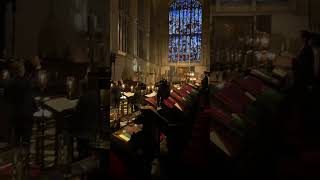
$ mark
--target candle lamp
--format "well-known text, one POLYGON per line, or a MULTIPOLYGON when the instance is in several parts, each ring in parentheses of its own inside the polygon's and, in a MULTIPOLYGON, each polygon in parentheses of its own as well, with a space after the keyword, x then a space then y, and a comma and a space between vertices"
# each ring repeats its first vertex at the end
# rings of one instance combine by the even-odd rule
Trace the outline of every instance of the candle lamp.
POLYGON ((72 96, 72 94, 74 90, 75 78, 72 76, 68 76, 66 80, 66 87, 68 94, 68 98, 71 98, 72 96))
POLYGON ((267 55, 269 60, 273 62, 275 60, 276 56, 276 54, 271 52, 269 52, 268 55, 267 55))
POLYGON ((132 93, 134 88, 132 85, 130 88, 132 93))
POLYGON ((5 69, 3 71, 2 69, 1 75, 1 79, 4 80, 8 80, 9 78, 9 71, 5 69))
POLYGON ((269 46, 270 40, 267 34, 264 34, 261 38, 260 42, 261 44, 262 49, 263 48, 267 48, 269 46))
POLYGON ((44 92, 45 88, 46 90, 47 84, 47 72, 45 70, 41 70, 41 72, 40 70, 38 76, 39 80, 38 78, 39 81, 41 92, 44 92))
POLYGON ((125 89, 125 84, 122 84, 122 88, 124 92, 125 89))

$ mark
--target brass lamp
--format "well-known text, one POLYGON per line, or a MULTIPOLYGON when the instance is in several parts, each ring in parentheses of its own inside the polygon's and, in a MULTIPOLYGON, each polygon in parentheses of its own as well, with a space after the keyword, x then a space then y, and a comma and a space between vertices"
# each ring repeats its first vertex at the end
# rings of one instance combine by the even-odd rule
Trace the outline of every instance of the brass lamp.
POLYGON ((38 79, 40 86, 41 92, 44 92, 47 87, 47 72, 45 70, 41 70, 40 72, 39 70, 38 79))
POLYGON ((74 92, 75 78, 72 76, 68 76, 66 80, 66 87, 68 95, 68 98, 71 98, 72 96, 73 90, 74 92))

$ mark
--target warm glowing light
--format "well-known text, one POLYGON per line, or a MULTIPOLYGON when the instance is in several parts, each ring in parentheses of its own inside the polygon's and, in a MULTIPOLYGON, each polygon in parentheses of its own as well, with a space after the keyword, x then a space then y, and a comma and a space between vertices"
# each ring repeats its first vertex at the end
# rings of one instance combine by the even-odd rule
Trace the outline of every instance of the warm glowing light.
POLYGON ((68 97, 71 97, 72 93, 74 89, 75 79, 73 76, 68 76, 66 80, 66 86, 68 94, 68 97))
POLYGON ((122 89, 125 89, 125 84, 122 84, 122 89))
POLYGON ((112 84, 114 83, 111 83, 111 87, 112 89, 114 85, 112 84))
POLYGON ((260 53, 256 53, 256 57, 258 61, 260 61, 262 57, 262 54, 260 53))
POLYGON ((41 88, 43 91, 46 87, 47 83, 47 72, 43 70, 41 71, 39 71, 38 78, 40 79, 38 79, 41 86, 41 88))
POLYGON ((134 87, 132 86, 131 86, 131 90, 132 92, 134 87))
POLYGON ((39 71, 39 79, 42 84, 46 79, 46 72, 45 71, 41 71, 40 73, 39 71))
POLYGON ((275 61, 276 55, 275 53, 268 53, 268 55, 267 55, 269 60, 273 61, 274 59, 275 61))
POLYGON ((68 90, 71 90, 73 87, 75 79, 74 77, 70 76, 71 77, 67 77, 66 83, 68 90))
POLYGON ((2 73, 2 79, 5 80, 9 78, 9 71, 7 70, 3 70, 2 73))

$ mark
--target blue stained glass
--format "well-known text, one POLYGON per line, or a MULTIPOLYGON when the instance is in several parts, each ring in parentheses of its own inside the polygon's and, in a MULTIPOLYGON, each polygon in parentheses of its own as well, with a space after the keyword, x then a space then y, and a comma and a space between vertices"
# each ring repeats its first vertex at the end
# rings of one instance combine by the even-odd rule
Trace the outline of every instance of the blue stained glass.
POLYGON ((202 25, 202 10, 201 3, 197 0, 176 0, 170 5, 169 20, 169 55, 168 53, 169 62, 200 62, 201 50, 202 25))

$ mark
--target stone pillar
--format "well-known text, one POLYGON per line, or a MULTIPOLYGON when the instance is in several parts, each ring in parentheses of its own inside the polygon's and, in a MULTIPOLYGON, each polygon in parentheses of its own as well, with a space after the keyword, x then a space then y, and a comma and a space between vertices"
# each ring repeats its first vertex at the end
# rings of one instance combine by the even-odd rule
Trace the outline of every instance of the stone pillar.
POLYGON ((109 17, 110 23, 110 49, 111 51, 116 53, 118 50, 118 32, 119 14, 119 0, 110 0, 110 19, 109 17))
POLYGON ((201 61, 201 66, 203 66, 203 70, 204 69, 208 70, 210 66, 210 4, 209 0, 202 0, 202 9, 203 13, 202 24, 203 24, 202 29, 202 42, 201 61))

